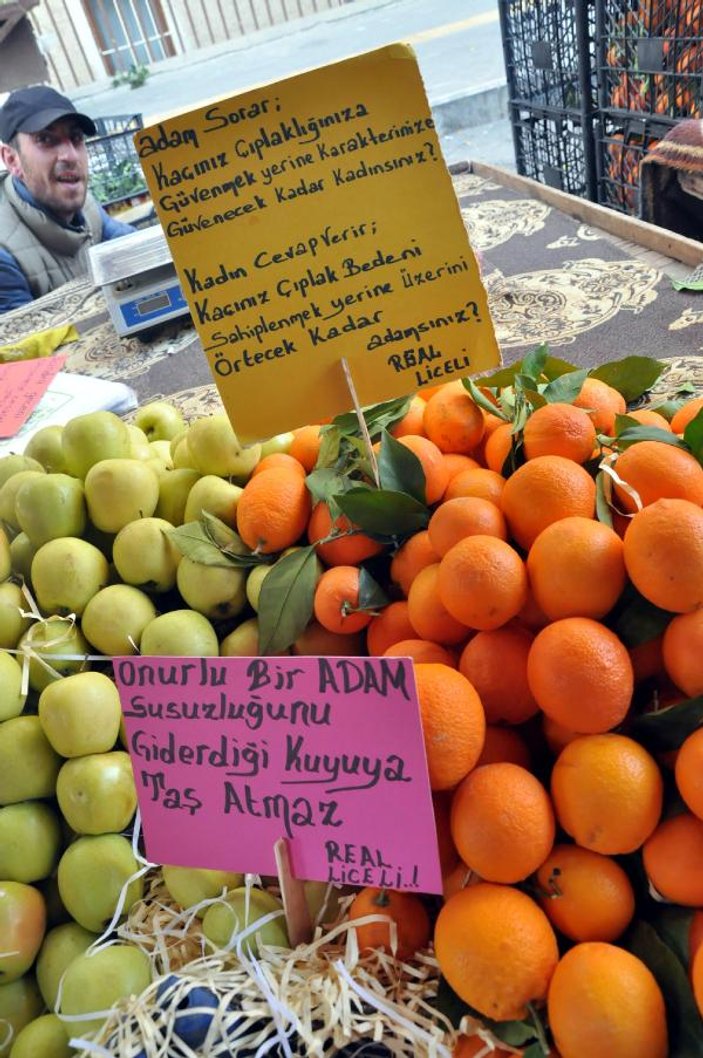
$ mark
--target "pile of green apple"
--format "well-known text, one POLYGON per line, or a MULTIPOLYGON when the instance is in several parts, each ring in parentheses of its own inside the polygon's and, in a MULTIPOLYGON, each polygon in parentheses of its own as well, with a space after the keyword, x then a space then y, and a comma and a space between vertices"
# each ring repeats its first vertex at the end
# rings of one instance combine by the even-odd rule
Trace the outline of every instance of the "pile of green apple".
MULTIPOLYGON (((62 1058, 74 1053, 68 1038, 96 1030, 100 1018, 65 1023, 54 1012, 61 980, 61 1014, 84 1015, 109 1008, 121 996, 145 989, 154 971, 145 952, 121 942, 91 954, 87 950, 112 921, 120 894, 124 897, 123 915, 144 893, 129 832, 136 807, 135 784, 121 726, 120 700, 104 657, 131 653, 208 656, 257 654, 256 604, 265 567, 208 567, 181 553, 167 530, 199 519, 205 510, 234 530, 240 491, 263 454, 285 450, 291 435, 283 435, 262 446, 242 447, 225 414, 199 418, 187 426, 177 408, 162 401, 138 409, 133 425, 108 412, 95 412, 37 432, 22 453, 0 458, 0 1058, 62 1058)), ((185 906, 216 900, 203 914, 203 932, 216 949, 227 943, 234 929, 282 907, 269 893, 247 898, 240 876, 171 867, 164 876, 174 901, 185 906)), ((265 926, 267 943, 288 944, 282 917, 265 926)))

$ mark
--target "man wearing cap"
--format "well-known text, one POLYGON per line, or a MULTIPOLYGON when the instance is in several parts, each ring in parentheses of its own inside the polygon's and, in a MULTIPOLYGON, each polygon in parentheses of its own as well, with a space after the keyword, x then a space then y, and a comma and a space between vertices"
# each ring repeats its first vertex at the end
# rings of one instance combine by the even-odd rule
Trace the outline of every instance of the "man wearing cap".
POLYGON ((77 112, 71 101, 47 85, 39 85, 19 89, 10 94, 0 109, 0 157, 8 172, 0 172, 0 313, 19 307, 86 273, 88 268, 87 250, 90 245, 131 233, 133 228, 109 216, 88 191, 88 158, 84 135, 95 135, 95 126, 89 117, 77 112))

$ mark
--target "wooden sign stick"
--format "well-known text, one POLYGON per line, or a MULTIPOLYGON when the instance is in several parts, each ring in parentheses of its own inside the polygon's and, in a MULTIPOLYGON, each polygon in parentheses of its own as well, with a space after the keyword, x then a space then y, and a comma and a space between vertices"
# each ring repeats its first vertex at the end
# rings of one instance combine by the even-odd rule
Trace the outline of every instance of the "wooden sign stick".
POLYGON ((364 415, 358 399, 351 372, 348 362, 345 357, 340 360, 345 375, 345 379, 350 392, 362 435, 366 446, 375 483, 377 488, 380 488, 380 478, 376 456, 372 446, 371 440, 364 415))
POLYGON ((307 944, 312 940, 313 932, 312 922, 305 895, 304 882, 294 877, 291 870, 288 842, 285 838, 281 838, 274 844, 274 850, 281 893, 290 943, 293 948, 301 944, 307 944))

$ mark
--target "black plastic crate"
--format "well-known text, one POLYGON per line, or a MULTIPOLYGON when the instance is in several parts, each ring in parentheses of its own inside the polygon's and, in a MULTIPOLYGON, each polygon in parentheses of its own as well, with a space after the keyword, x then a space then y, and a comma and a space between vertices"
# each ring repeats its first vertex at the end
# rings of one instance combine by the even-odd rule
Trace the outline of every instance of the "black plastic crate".
POLYGON ((508 88, 511 100, 537 106, 578 111, 595 106, 596 91, 592 73, 595 67, 595 5, 587 0, 499 0, 499 10, 508 88))
POLYGON ((598 201, 603 205, 636 216, 640 216, 640 164, 644 156, 669 130, 677 122, 674 118, 624 115, 619 111, 603 111, 599 114, 597 138, 598 176, 598 201))
POLYGON ((97 129, 97 135, 86 140, 89 161, 91 190, 100 203, 107 208, 112 207, 147 194, 147 188, 133 141, 134 133, 143 127, 142 115, 122 115, 93 119, 97 129))
POLYGON ((593 134, 590 125, 586 128, 578 115, 513 104, 511 108, 511 119, 516 152, 516 165, 518 173, 565 192, 582 197, 592 197, 593 190, 588 180, 589 164, 587 157, 587 145, 593 134))
POLYGON ((597 67, 600 110, 679 119, 703 116, 703 8, 699 0, 618 0, 596 0, 597 67))

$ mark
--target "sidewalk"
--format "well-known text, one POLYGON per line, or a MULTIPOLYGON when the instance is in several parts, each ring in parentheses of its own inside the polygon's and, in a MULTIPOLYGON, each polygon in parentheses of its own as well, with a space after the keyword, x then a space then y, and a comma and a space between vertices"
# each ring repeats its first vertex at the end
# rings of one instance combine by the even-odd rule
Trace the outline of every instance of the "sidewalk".
POLYGON ((400 40, 410 43, 415 50, 447 164, 474 159, 515 169, 511 130, 507 117, 507 94, 498 13, 494 0, 355 0, 340 7, 280 25, 186 56, 178 56, 154 66, 146 83, 139 88, 112 87, 110 80, 72 91, 71 97, 80 107, 95 117, 142 113, 145 124, 238 92, 400 40))

